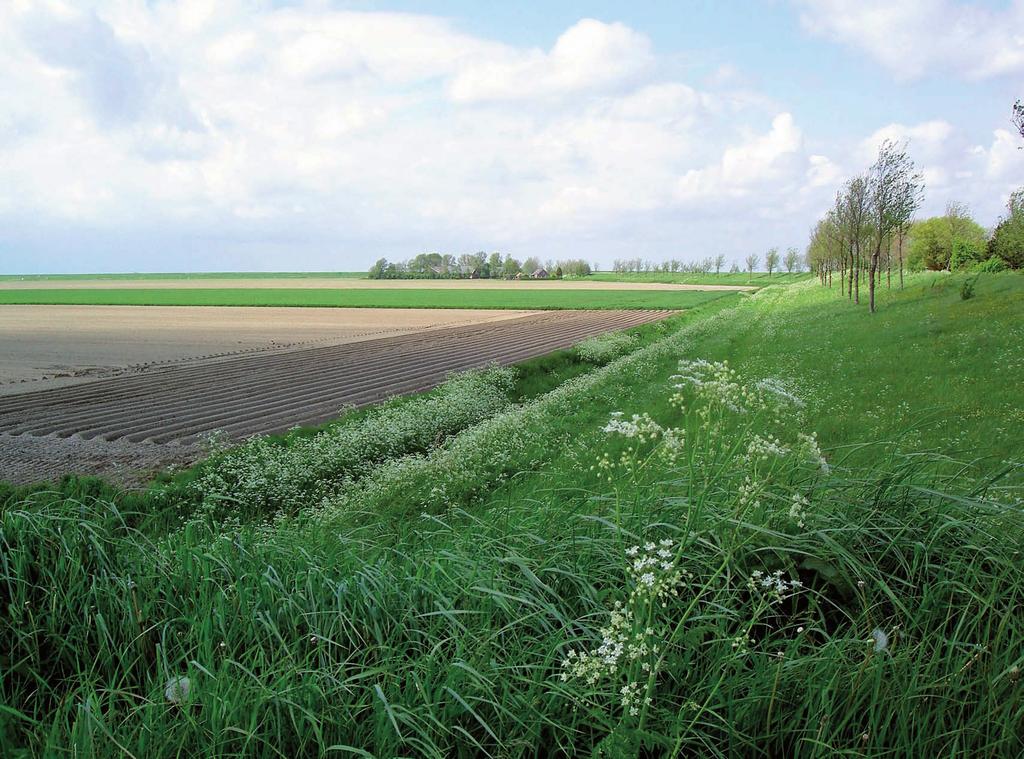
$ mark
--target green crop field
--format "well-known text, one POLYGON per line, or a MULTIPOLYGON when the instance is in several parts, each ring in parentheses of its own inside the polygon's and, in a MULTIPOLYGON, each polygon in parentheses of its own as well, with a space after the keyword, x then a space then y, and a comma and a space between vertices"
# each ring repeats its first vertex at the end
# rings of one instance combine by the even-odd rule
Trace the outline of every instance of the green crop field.
POLYGON ((727 292, 644 290, 572 290, 528 286, 522 289, 467 288, 422 289, 404 288, 388 289, 208 288, 84 289, 0 289, 0 304, 210 306, 275 306, 298 307, 400 308, 520 309, 531 310, 562 309, 684 309, 722 297, 736 296, 727 292))
POLYGON ((811 279, 813 275, 806 273, 774 273, 769 276, 766 272, 705 274, 661 272, 624 273, 606 272, 595 272, 584 279, 595 281, 605 281, 650 283, 708 285, 734 285, 758 287, 781 284, 790 284, 811 279))
MULTIPOLYGON (((124 492, 90 479, 0 492, 0 743, 11 756, 681 756, 1020 756, 1024 751, 1024 560, 1024 424, 1019 382, 1024 363, 1024 276, 983 274, 969 293, 965 275, 915 274, 904 291, 881 289, 876 315, 812 280, 709 301, 704 292, 683 315, 512 369, 493 369, 460 376, 429 393, 354 412, 321 430, 250 441, 140 492, 124 492)), ((662 293, 580 292, 579 296, 651 299, 662 293)), ((455 292, 406 290, 394 296, 450 300, 455 292)), ((477 292, 468 308, 509 293, 477 292)), ((577 292, 539 293, 563 303, 577 292)))
POLYGON ((201 280, 234 279, 283 279, 330 278, 359 279, 367 277, 365 272, 192 272, 190 273, 102 273, 80 274, 0 274, 0 281, 56 281, 60 282, 75 281, 159 280, 197 279, 201 280))

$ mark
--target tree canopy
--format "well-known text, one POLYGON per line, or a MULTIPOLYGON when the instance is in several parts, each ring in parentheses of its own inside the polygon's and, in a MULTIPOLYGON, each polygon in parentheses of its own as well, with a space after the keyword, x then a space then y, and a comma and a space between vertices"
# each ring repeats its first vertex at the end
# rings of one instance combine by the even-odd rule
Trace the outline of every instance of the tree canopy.
POLYGON ((912 269, 948 270, 951 263, 963 263, 953 261, 954 250, 962 256, 968 251, 985 251, 986 235, 985 229, 972 218, 967 208, 959 204, 951 203, 947 208, 946 214, 915 222, 910 229, 910 239, 908 257, 908 266, 912 269))

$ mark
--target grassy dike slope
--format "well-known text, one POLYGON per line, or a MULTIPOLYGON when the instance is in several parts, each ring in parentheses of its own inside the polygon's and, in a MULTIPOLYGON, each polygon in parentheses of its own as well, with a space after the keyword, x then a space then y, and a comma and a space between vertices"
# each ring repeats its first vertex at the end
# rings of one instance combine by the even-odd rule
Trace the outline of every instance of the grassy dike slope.
POLYGON ((269 521, 220 516, 231 496, 218 493, 181 528, 155 537, 132 530, 133 517, 105 501, 36 499, 3 507, 0 588, 9 624, 0 627, 0 745, 33 753, 74 747, 79 755, 354 756, 742 755, 749 756, 1015 755, 1022 750, 1023 578, 1018 470, 992 483, 1004 458, 1021 458, 1011 436, 995 436, 997 420, 1019 413, 999 364, 1020 360, 1020 278, 1004 275, 981 280, 975 300, 960 301, 956 279, 917 277, 873 318, 813 285, 769 289, 461 432, 434 450, 385 461, 343 488, 269 521), (962 419, 958 441, 940 425, 906 427, 920 410, 937 409, 962 419), (913 393, 881 392, 866 360, 915 389, 913 393), (728 355, 736 372, 690 360, 728 355), (821 428, 827 465, 805 434, 821 428), (967 376, 956 391, 925 380, 967 376), (962 471, 950 458, 977 459, 962 471))

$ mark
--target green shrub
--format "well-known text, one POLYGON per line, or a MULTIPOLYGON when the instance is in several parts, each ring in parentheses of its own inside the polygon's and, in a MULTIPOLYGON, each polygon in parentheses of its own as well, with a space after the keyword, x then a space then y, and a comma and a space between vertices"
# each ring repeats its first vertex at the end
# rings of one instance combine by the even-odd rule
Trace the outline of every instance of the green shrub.
POLYGON ((973 298, 975 293, 975 286, 979 275, 975 275, 974 277, 969 277, 962 282, 960 290, 960 296, 962 300, 967 300, 973 298))
POLYGON ((1004 271, 1008 268, 1005 262, 997 256, 992 256, 972 266, 972 271, 980 273, 996 273, 1004 271))
POLYGON ((953 241, 949 267, 951 271, 967 269, 984 260, 986 256, 986 243, 982 240, 957 239, 953 241))

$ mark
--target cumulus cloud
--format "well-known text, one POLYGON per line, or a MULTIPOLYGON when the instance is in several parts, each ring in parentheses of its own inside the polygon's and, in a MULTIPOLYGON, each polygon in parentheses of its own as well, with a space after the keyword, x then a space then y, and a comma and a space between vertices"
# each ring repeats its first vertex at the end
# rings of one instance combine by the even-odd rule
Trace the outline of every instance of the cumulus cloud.
POLYGON ((686 172, 678 182, 678 197, 684 202, 700 199, 705 201, 721 197, 742 197, 759 188, 782 181, 789 182, 800 177, 799 169, 809 162, 810 158, 802 155, 803 136, 790 113, 782 113, 773 118, 770 130, 764 134, 750 136, 744 141, 726 148, 717 162, 712 165, 686 172))
POLYGON ((575 24, 560 36, 550 51, 531 50, 526 52, 511 50, 493 60, 471 63, 453 79, 450 90, 454 100, 466 102, 481 100, 512 100, 598 91, 614 88, 632 79, 651 66, 653 58, 649 39, 620 23, 605 23, 591 19, 584 19, 575 24))
POLYGON ((0 237, 0 270, 130 268, 362 268, 379 255, 403 257, 428 249, 503 248, 519 255, 580 255, 607 261, 618 255, 706 255, 712 247, 739 259, 749 247, 798 244, 843 177, 869 163, 878 140, 891 135, 908 135, 931 176, 984 193, 983 181, 1003 187, 1021 172, 1010 134, 996 131, 990 144, 974 145, 948 123, 892 124, 854 145, 809 138, 792 112, 742 85, 742 72, 730 70, 699 83, 666 73, 646 36, 622 24, 585 19, 567 28, 547 48, 518 47, 464 32, 449 20, 423 15, 332 10, 320 3, 281 7, 238 0, 190 0, 172 3, 35 0, 0 6, 0 237))
POLYGON ((998 10, 971 3, 942 0, 796 0, 804 27, 811 32, 848 45, 869 55, 902 79, 914 79, 930 74, 953 74, 970 79, 981 79, 995 76, 1024 74, 1024 0, 1012 0, 1007 8, 998 10))

